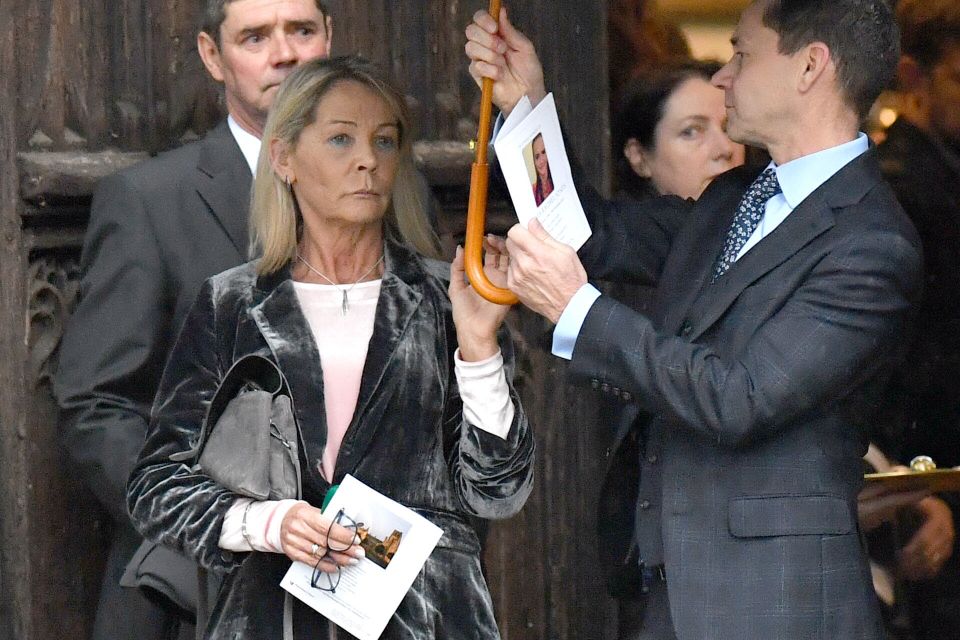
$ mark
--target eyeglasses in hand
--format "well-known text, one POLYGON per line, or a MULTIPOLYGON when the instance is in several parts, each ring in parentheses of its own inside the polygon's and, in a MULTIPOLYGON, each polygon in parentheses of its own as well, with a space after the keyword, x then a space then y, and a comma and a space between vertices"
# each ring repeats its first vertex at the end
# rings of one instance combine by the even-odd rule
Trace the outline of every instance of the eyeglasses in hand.
MULTIPOLYGON (((328 528, 325 547, 327 550, 325 554, 319 558, 314 567, 311 578, 311 587, 325 591, 335 593, 336 589, 339 584, 341 575, 340 565, 335 563, 336 572, 327 572, 320 569, 321 563, 330 556, 330 552, 344 552, 351 548, 353 537, 350 543, 344 544, 330 538, 330 528, 328 528)), ((332 522, 349 530, 356 536, 359 526, 357 522, 347 515, 341 507, 337 512, 332 522)))

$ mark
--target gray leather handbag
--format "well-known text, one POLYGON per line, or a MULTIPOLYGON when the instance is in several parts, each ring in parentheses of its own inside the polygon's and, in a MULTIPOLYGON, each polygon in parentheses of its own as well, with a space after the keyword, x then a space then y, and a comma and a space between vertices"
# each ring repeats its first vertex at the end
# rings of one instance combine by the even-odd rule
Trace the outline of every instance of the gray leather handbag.
POLYGON ((283 374, 274 362, 263 356, 247 355, 235 362, 225 376, 209 405, 199 438, 193 449, 171 455, 171 461, 191 463, 193 470, 206 474, 222 486, 238 494, 257 500, 299 499, 301 488, 298 427, 295 418, 288 384, 283 374))

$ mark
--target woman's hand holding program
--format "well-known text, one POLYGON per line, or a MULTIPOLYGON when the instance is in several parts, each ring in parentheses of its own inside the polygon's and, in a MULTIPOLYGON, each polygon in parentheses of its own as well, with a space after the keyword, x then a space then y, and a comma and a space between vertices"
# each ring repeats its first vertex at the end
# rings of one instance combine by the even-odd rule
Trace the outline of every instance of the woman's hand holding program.
MULTIPOLYGON (((499 349, 497 333, 511 307, 488 302, 478 294, 466 279, 464 263, 464 252, 459 246, 451 266, 448 294, 451 300, 461 358, 467 362, 485 360, 495 355, 499 349)), ((490 236, 484 239, 484 271, 492 283, 499 287, 506 287, 509 257, 505 252, 503 242, 490 236)))
POLYGON ((305 502, 300 502, 288 510, 281 524, 281 543, 285 554, 292 560, 315 566, 320 560, 319 567, 324 572, 335 572, 337 567, 355 564, 366 555, 360 544, 360 540, 355 531, 335 523, 318 509, 305 502))

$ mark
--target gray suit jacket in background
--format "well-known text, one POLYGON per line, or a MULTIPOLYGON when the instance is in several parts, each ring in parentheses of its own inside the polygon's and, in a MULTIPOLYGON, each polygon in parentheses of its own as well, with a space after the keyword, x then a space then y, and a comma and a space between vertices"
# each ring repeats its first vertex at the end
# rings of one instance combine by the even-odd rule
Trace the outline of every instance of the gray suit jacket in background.
MULTIPOLYGON (((617 443, 629 442, 630 429, 640 429, 640 458, 615 457, 623 465, 640 465, 639 496, 619 509, 636 509, 635 530, 641 553, 665 563, 672 616, 679 640, 878 639, 882 633, 856 518, 856 496, 861 485, 867 431, 879 391, 904 349, 903 337, 921 289, 922 258, 918 237, 880 175, 873 150, 847 165, 796 208, 786 220, 711 285, 712 269, 740 199, 757 172, 738 168, 717 179, 695 205, 668 198, 623 209, 602 199, 589 188, 580 189, 595 234, 580 252, 591 276, 658 282, 657 301, 649 318, 602 296, 590 310, 576 342, 570 374, 621 401, 625 411, 617 443), (665 207, 691 211, 679 230, 656 223, 665 207), (633 418, 642 411, 655 417, 634 422, 633 418)), ((610 474, 625 474, 624 467, 615 463, 610 474)))
POLYGON ((104 582, 94 637, 116 640, 157 637, 167 623, 168 614, 146 602, 136 591, 119 587, 119 578, 140 542, 129 521, 125 503, 125 485, 144 441, 153 399, 166 360, 186 312, 206 278, 247 260, 250 170, 225 121, 203 139, 144 162, 101 181, 95 194, 81 260, 82 275, 80 300, 65 333, 53 389, 61 409, 62 442, 81 477, 117 524, 104 582))

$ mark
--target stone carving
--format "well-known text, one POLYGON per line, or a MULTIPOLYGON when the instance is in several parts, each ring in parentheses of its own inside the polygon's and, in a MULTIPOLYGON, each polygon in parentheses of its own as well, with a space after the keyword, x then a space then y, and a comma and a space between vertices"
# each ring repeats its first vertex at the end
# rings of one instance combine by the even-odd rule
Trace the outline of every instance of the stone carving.
POLYGON ((55 355, 61 339, 66 320, 73 309, 79 292, 80 273, 78 260, 75 256, 53 255, 41 255, 29 265, 28 282, 27 337, 29 348, 29 381, 33 388, 49 383, 56 364, 55 355))

